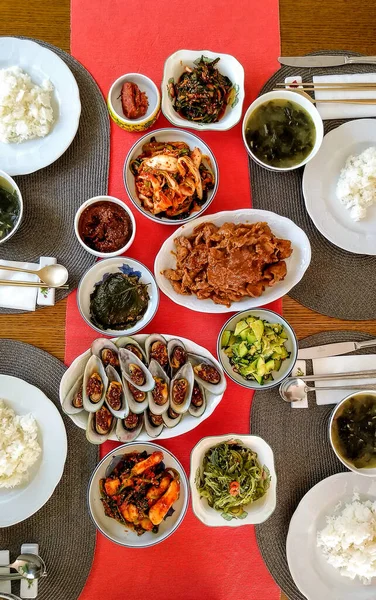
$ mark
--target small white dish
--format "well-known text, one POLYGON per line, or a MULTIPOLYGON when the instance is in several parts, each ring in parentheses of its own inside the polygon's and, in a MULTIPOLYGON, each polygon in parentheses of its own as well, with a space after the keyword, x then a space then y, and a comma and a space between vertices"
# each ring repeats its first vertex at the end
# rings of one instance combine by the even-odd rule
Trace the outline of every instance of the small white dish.
MULTIPOLYGON (((333 423, 339 410, 342 408, 343 404, 347 402, 351 398, 359 396, 364 396, 365 393, 370 395, 374 397, 376 396, 376 384, 375 386, 375 391, 368 390, 366 391, 355 391, 348 395, 340 402, 336 405, 332 412, 329 423, 329 437, 331 446, 333 450, 337 457, 347 469, 362 476, 369 477, 376 477, 376 467, 372 468, 357 468, 347 461, 341 456, 337 450, 333 441, 333 423)), ((346 382, 347 384, 350 382, 346 382)))
POLYGON ((33 41, 14 37, 1 37, 0 42, 0 69, 17 66, 27 72, 36 84, 41 85, 45 79, 49 79, 54 87, 52 104, 55 122, 49 134, 43 138, 37 138, 18 144, 14 143, 6 144, 0 142, 0 163, 2 168, 11 175, 22 175, 32 173, 53 163, 65 152, 72 142, 78 129, 81 110, 79 91, 76 81, 71 71, 62 59, 52 51, 33 41))
POLYGON ((42 508, 52 495, 62 476, 67 454, 67 438, 64 423, 55 405, 44 394, 41 390, 21 379, 6 375, 0 375, 0 398, 19 415, 25 415, 30 413, 35 417, 39 432, 38 441, 42 449, 42 453, 35 464, 30 469, 28 482, 10 489, 0 488, 0 528, 9 527, 25 520, 42 508))
MULTIPOLYGON (((23 201, 21 193, 19 188, 13 178, 8 175, 5 171, 0 170, 0 188, 2 183, 1 179, 5 180, 9 185, 12 190, 16 191, 18 197, 18 201, 20 210, 18 218, 16 223, 13 229, 4 237, 0 240, 0 244, 2 244, 11 238, 15 234, 19 227, 21 223, 23 215, 23 201)), ((0 217, 1 215, 1 208, 0 210, 0 217)))
POLYGON ((192 499, 192 508, 195 516, 207 526, 216 527, 239 527, 245 525, 252 525, 261 523, 265 521, 271 516, 275 509, 276 505, 276 493, 277 479, 274 464, 274 457, 272 449, 260 436, 251 435, 225 434, 227 435, 213 436, 205 437, 198 442, 191 452, 190 473, 190 484, 192 499), (233 519, 229 521, 225 520, 219 512, 209 506, 205 498, 200 498, 196 485, 197 476, 201 467, 204 456, 209 449, 218 444, 230 440, 239 440, 242 444, 256 452, 259 463, 266 466, 269 470, 271 479, 269 488, 263 497, 253 503, 244 506, 244 510, 248 513, 246 517, 242 519, 233 519))
POLYGON ((137 132, 149 129, 157 119, 160 113, 161 99, 159 90, 153 81, 146 76, 139 73, 130 73, 121 76, 112 84, 108 94, 107 102, 109 113, 114 122, 123 129, 132 132, 137 132), (146 94, 149 104, 146 114, 142 117, 135 119, 127 119, 124 115, 122 108, 121 97, 121 91, 122 87, 125 82, 130 82, 134 83, 139 87, 140 91, 146 94))
POLYGON ((374 600, 376 596, 376 581, 372 581, 371 585, 364 585, 358 579, 353 580, 340 575, 339 571, 327 563, 321 549, 317 547, 317 533, 326 526, 326 516, 332 516, 340 502, 342 507, 353 499, 354 492, 359 493, 361 500, 376 501, 376 486, 374 481, 353 473, 346 472, 333 475, 323 480, 310 489, 297 506, 290 522, 286 543, 287 560, 291 575, 296 585, 307 600, 374 600))
POLYGON ((236 58, 230 55, 206 50, 179 50, 168 57, 165 63, 162 84, 162 111, 165 117, 174 125, 178 127, 189 128, 197 130, 225 131, 231 129, 240 121, 244 99, 244 70, 242 66, 236 58), (174 109, 169 94, 169 85, 172 79, 177 82, 182 74, 186 65, 192 69, 196 66, 194 62, 202 56, 206 57, 213 60, 219 56, 220 60, 216 65, 220 73, 228 77, 233 84, 235 91, 235 97, 232 101, 232 103, 227 105, 226 110, 222 118, 217 123, 198 123, 182 118, 174 109))
POLYGON ((233 211, 224 211, 195 219, 184 225, 174 232, 162 245, 156 257, 154 265, 154 271, 157 283, 161 291, 175 303, 194 311, 206 313, 217 313, 236 312, 256 308, 262 306, 280 298, 285 295, 300 281, 309 265, 311 258, 311 247, 306 233, 290 220, 275 213, 256 209, 240 209, 233 211), (274 286, 268 287, 260 297, 248 297, 234 303, 229 307, 217 304, 210 299, 200 300, 194 295, 180 295, 173 288, 170 281, 164 277, 163 270, 176 267, 176 259, 173 253, 175 249, 174 239, 179 236, 190 236, 194 228, 205 222, 209 222, 219 226, 229 221, 236 224, 245 223, 267 222, 276 237, 291 240, 293 253, 286 261, 287 269, 287 274, 284 280, 279 282, 274 286))
POLYGON ((214 155, 208 146, 197 136, 189 132, 173 128, 166 128, 164 129, 154 130, 153 132, 145 135, 136 142, 129 151, 125 161, 123 175, 124 183, 128 196, 136 208, 146 217, 155 222, 166 225, 171 225, 175 226, 195 219, 200 215, 204 213, 214 199, 218 189, 219 181, 219 172, 217 162, 214 155), (200 149, 203 157, 208 157, 206 163, 213 172, 215 181, 214 188, 208 192, 207 201, 204 203, 199 211, 194 212, 188 217, 184 219, 178 219, 160 218, 146 210, 142 205, 136 193, 135 179, 130 169, 130 165, 133 160, 142 153, 142 146, 153 137, 159 142, 186 142, 192 151, 196 147, 200 149))
POLYGON ((88 269, 81 279, 78 287, 77 296, 77 304, 82 317, 91 328, 103 335, 112 336, 132 335, 145 327, 152 320, 156 313, 159 305, 159 292, 154 277, 147 267, 138 261, 127 257, 116 257, 101 260, 88 269), (100 282, 107 274, 124 272, 127 274, 134 272, 141 273, 140 282, 148 285, 148 291, 150 299, 147 310, 141 319, 134 326, 124 330, 104 330, 97 327, 93 324, 90 318, 90 296, 93 291, 96 284, 100 282))
POLYGON ((358 155, 371 146, 376 146, 376 119, 358 119, 343 124, 325 135, 320 150, 312 161, 306 166, 303 176, 303 192, 307 211, 316 227, 324 237, 337 246, 343 249, 356 254, 376 255, 376 205, 370 207, 365 218, 356 223, 350 216, 350 211, 344 207, 336 195, 336 189, 341 170, 345 167, 346 160, 351 155, 358 155))
POLYGON ((96 196, 86 201, 80 206, 75 215, 74 226, 76 236, 80 244, 84 247, 86 251, 95 256, 102 258, 112 258, 124 254, 131 246, 134 240, 136 232, 136 222, 132 212, 124 202, 112 196, 96 196), (132 224, 132 231, 131 236, 126 244, 118 250, 113 252, 100 252, 93 249, 86 245, 79 234, 79 223, 81 215, 88 206, 101 202, 107 202, 119 205, 127 214, 132 224))
POLYGON ((188 508, 189 492, 188 479, 182 466, 175 456, 163 447, 153 443, 133 442, 119 446, 104 457, 96 467, 89 482, 87 497, 89 512, 94 524, 101 533, 110 540, 122 546, 134 548, 145 548, 153 546, 163 541, 173 534, 183 521, 188 508), (161 522, 158 533, 146 532, 140 537, 135 532, 126 529, 126 526, 105 515, 99 489, 99 479, 106 477, 106 472, 114 457, 121 456, 128 452, 145 452, 151 453, 157 451, 162 451, 164 456, 163 461, 167 469, 175 469, 180 477, 180 497, 173 505, 174 513, 161 522))
POLYGON ((298 343, 294 331, 286 320, 280 315, 273 311, 265 309, 255 309, 253 310, 248 310, 238 313, 229 319, 223 326, 219 334, 217 344, 217 354, 220 362, 228 377, 243 387, 254 390, 264 390, 278 386, 291 372, 295 365, 297 359, 298 343), (283 360, 279 371, 272 371, 273 381, 260 385, 256 380, 247 380, 238 373, 234 371, 230 362, 229 358, 225 353, 221 346, 221 342, 222 336, 225 330, 229 330, 234 331, 237 323, 250 316, 252 316, 270 323, 282 324, 288 336, 285 346, 291 356, 283 360))
POLYGON ((258 97, 248 108, 243 119, 242 132, 244 145, 249 156, 259 165, 269 170, 279 172, 284 172, 298 169, 310 161, 317 153, 322 143, 324 132, 322 119, 316 107, 306 98, 298 93, 287 90, 276 91, 268 92, 258 97), (276 99, 283 99, 293 102, 306 110, 312 119, 316 132, 316 137, 314 146, 309 155, 300 163, 291 167, 281 168, 272 166, 261 161, 250 149, 246 139, 246 131, 248 119, 253 112, 261 105, 276 99))

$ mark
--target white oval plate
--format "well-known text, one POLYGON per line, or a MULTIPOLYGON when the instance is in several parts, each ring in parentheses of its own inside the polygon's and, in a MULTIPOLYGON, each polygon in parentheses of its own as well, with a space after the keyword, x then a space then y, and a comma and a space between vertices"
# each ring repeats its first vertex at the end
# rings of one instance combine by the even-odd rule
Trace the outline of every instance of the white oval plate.
POLYGON ((67 438, 64 423, 55 405, 44 395, 42 391, 21 379, 5 375, 0 375, 0 398, 19 415, 24 415, 30 413, 35 417, 39 429, 38 441, 42 448, 42 452, 37 462, 31 467, 28 481, 21 485, 10 489, 0 488, 0 527, 7 527, 23 521, 35 513, 46 503, 53 493, 62 476, 67 454, 67 438))
POLYGON ((306 233, 290 220, 284 217, 268 211, 253 209, 240 209, 233 211, 224 211, 199 218, 182 226, 165 241, 156 257, 154 265, 155 278, 160 289, 168 297, 177 304, 198 312, 209 313, 217 313, 236 312, 259 307, 278 299, 287 294, 302 278, 310 263, 311 257, 311 247, 306 233), (256 298, 249 297, 233 303, 230 307, 216 304, 211 299, 201 300, 194 295, 182 295, 175 292, 169 280, 164 277, 162 273, 165 269, 176 267, 176 260, 173 254, 175 249, 174 238, 184 235, 188 236, 192 234, 194 228, 204 222, 209 222, 219 226, 227 222, 231 222, 236 224, 245 223, 267 222, 275 236, 292 241, 293 254, 286 260, 287 274, 284 280, 271 287, 267 288, 261 296, 256 298))
POLYGON ((94 470, 88 486, 88 503, 90 515, 95 525, 102 534, 113 542, 126 547, 139 548, 149 547, 161 542, 171 535, 180 525, 187 511, 189 498, 189 489, 187 477, 182 466, 172 453, 155 443, 144 443, 136 441, 120 446, 106 455, 94 470), (115 520, 105 515, 99 492, 99 481, 106 476, 106 471, 112 460, 116 456, 131 452, 141 452, 146 451, 150 454, 159 450, 163 452, 166 468, 173 468, 180 474, 180 497, 173 505, 174 513, 163 521, 159 527, 158 535, 147 531, 141 537, 115 520))
POLYGON ((78 129, 81 110, 79 91, 76 81, 71 71, 62 59, 52 51, 30 40, 25 40, 14 37, 1 37, 0 42, 0 69, 18 66, 28 73, 34 82, 40 86, 45 78, 50 80, 54 87, 52 103, 55 121, 49 134, 43 138, 37 138, 18 144, 13 143, 7 144, 0 142, 0 167, 10 175, 22 175, 34 172, 51 164, 55 161, 65 152, 72 142, 78 129))
POLYGON ((350 213, 336 196, 336 188, 340 173, 350 155, 357 155, 372 146, 376 146, 376 119, 360 119, 348 122, 331 131, 325 135, 320 149, 314 158, 306 165, 303 176, 303 192, 307 211, 316 227, 330 242, 343 249, 356 254, 376 255, 376 205, 369 208, 365 218, 357 222, 350 218, 350 213))
MULTIPOLYGON (((199 425, 212 414, 222 399, 223 394, 217 395, 212 394, 206 391, 207 407, 203 415, 198 418, 186 413, 181 421, 173 428, 164 427, 161 434, 156 438, 150 438, 144 428, 136 441, 148 442, 163 439, 167 439, 179 436, 190 431, 199 425)), ((88 350, 76 358, 64 374, 61 380, 59 394, 61 403, 70 389, 82 374, 85 366, 90 356, 90 350, 88 350)), ((188 352, 198 354, 211 360, 222 373, 224 371, 219 363, 207 349, 184 337, 162 334, 167 341, 171 339, 180 339, 185 345, 188 352)), ((88 413, 84 411, 69 416, 76 425, 82 429, 86 429, 88 413)), ((137 334, 132 336, 138 343, 143 344, 149 334, 137 334)), ((119 441, 114 433, 110 436, 109 440, 119 441)))
POLYGON ((218 189, 219 181, 219 172, 217 162, 214 155, 206 143, 193 133, 174 128, 166 128, 153 131, 145 135, 134 144, 127 155, 124 165, 123 176, 125 188, 130 199, 136 208, 145 216, 151 220, 160 224, 176 226, 194 219, 205 211, 214 199, 218 189), (214 188, 208 191, 207 200, 202 206, 200 210, 193 213, 188 217, 184 219, 177 219, 161 218, 144 209, 136 193, 135 178, 130 169, 130 163, 138 156, 142 153, 142 146, 152 138, 154 136, 158 142, 185 142, 192 150, 197 147, 201 152, 204 157, 208 157, 209 161, 206 161, 206 165, 210 168, 214 175, 214 188))
POLYGON ((303 497, 291 519, 286 544, 287 558, 290 571, 296 585, 308 600, 374 600, 376 596, 376 580, 372 581, 371 585, 364 585, 358 580, 352 580, 339 574, 337 570, 327 563, 321 549, 317 547, 316 540, 317 533, 326 526, 326 517, 333 515, 339 502, 344 505, 352 500, 354 492, 358 492, 362 500, 376 500, 376 482, 355 473, 345 472, 331 476, 318 483, 303 497))

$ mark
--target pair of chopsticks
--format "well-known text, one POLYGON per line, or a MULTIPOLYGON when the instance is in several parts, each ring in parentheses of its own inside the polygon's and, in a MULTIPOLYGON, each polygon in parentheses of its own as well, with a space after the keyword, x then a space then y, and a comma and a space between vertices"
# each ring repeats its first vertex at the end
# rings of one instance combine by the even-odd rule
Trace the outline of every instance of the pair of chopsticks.
MULTIPOLYGON (((376 91, 376 83, 357 83, 353 82, 345 83, 336 82, 330 83, 322 82, 318 83, 310 82, 304 82, 295 84, 277 83, 273 91, 279 91, 282 89, 287 89, 290 91, 302 92, 323 91, 350 91, 354 92, 359 91, 376 91)), ((332 99, 312 99, 312 102, 317 103, 339 103, 362 104, 371 105, 376 104, 376 98, 334 98, 332 99)))
POLYGON ((25 282, 14 280, 0 280, 0 286, 4 286, 25 287, 32 287, 52 289, 69 289, 69 285, 54 286, 48 285, 42 282, 25 282))

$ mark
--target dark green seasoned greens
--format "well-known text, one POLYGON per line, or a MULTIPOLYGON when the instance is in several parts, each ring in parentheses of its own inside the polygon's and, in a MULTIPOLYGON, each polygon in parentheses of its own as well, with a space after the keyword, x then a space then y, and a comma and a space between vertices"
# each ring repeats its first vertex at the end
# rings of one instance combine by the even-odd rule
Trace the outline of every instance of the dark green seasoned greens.
POLYGON ((193 69, 187 66, 176 84, 173 79, 169 81, 169 93, 174 109, 182 117, 188 120, 200 123, 211 123, 218 122, 224 114, 233 89, 233 85, 230 79, 219 72, 216 66, 220 58, 212 60, 203 56, 195 61, 196 67, 193 69))
POLYGON ((228 521, 234 518, 243 519, 249 514, 243 508, 264 496, 270 485, 270 474, 266 466, 261 466, 257 459, 257 453, 246 447, 238 440, 234 439, 219 444, 209 449, 204 456, 202 467, 198 469, 196 477, 196 486, 201 497, 206 498, 209 506, 220 512, 222 517, 228 521))
POLYGON ((128 275, 121 273, 113 273, 105 277, 103 281, 95 285, 95 289, 90 296, 90 316, 93 324, 103 330, 111 329, 116 330, 124 330, 134 326, 143 316, 147 310, 150 298, 147 289, 147 284, 140 283, 138 275, 128 275))
POLYGON ((282 99, 276 99, 262 104, 253 111, 247 120, 245 136, 247 143, 251 151, 259 160, 268 165, 279 168, 287 168, 295 166, 304 161, 313 149, 316 139, 316 131, 314 123, 308 112, 296 103, 282 99))
POLYGON ((6 237, 14 228, 18 220, 20 212, 20 205, 18 195, 15 190, 10 191, 4 187, 0 179, 0 240, 6 237))

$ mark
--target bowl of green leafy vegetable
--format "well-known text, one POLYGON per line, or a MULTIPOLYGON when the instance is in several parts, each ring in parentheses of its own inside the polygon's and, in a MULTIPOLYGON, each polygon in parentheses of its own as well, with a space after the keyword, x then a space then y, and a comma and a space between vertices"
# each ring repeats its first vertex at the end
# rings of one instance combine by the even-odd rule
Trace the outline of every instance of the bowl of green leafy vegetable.
POLYGON ((193 513, 206 525, 214 527, 225 526, 234 527, 262 523, 272 515, 276 506, 276 487, 277 481, 274 464, 274 456, 271 448, 260 436, 250 435, 227 434, 227 435, 204 437, 191 451, 190 480, 193 513))
POLYGON ((15 181, 5 172, 0 170, 0 244, 6 242, 9 238, 13 236, 19 227, 22 219, 23 211, 23 202, 21 193, 15 181))
POLYGON ((240 312, 230 318, 223 326, 218 337, 217 352, 219 360, 227 375, 235 382, 244 387, 255 390, 272 388, 280 384, 291 372, 297 359, 298 343, 294 331, 284 318, 273 311, 265 309, 254 309, 240 312))

